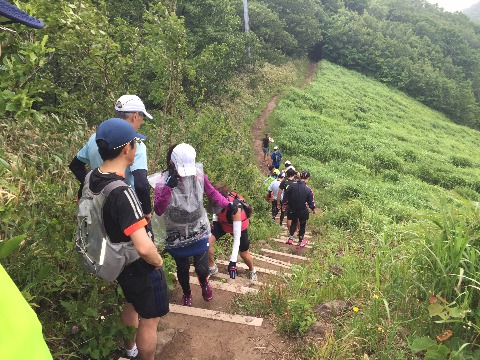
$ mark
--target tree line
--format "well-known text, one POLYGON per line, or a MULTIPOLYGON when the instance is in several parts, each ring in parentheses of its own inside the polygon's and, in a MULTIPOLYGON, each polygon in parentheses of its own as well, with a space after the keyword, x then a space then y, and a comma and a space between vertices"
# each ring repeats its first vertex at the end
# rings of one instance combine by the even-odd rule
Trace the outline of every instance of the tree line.
POLYGON ((314 62, 323 58, 372 77, 401 90, 427 105, 444 113, 457 123, 479 129, 480 71, 480 27, 461 13, 449 13, 423 0, 249 0, 250 32, 243 31, 243 0, 136 0, 120 3, 113 0, 95 0, 51 2, 30 0, 20 5, 46 23, 45 29, 38 31, 16 26, 17 34, 0 32, 2 46, 0 96, 0 116, 36 116, 40 111, 83 118, 93 124, 109 116, 112 103, 122 93, 134 93, 145 99, 148 108, 153 108, 163 115, 163 121, 184 116, 185 109, 195 109, 223 94, 224 84, 236 74, 247 72, 253 67, 268 63, 280 63, 288 59, 309 56, 314 62))

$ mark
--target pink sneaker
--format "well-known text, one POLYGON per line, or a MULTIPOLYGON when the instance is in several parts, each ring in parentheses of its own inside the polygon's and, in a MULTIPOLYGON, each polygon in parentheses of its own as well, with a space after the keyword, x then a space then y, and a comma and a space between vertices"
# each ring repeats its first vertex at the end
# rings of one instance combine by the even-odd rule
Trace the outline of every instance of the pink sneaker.
POLYGON ((207 279, 207 283, 205 285, 201 285, 202 291, 202 295, 205 301, 211 301, 213 298, 213 290, 207 279))
POLYGON ((286 244, 292 245, 293 243, 293 238, 291 235, 286 242, 286 244))
POLYGON ((187 306, 191 307, 192 305, 192 294, 189 295, 191 296, 186 296, 184 293, 182 296, 181 305, 183 306, 187 306))
POLYGON ((305 247, 306 243, 307 245, 307 241, 306 239, 302 239, 301 242, 300 240, 296 247, 298 248, 302 248, 305 247))

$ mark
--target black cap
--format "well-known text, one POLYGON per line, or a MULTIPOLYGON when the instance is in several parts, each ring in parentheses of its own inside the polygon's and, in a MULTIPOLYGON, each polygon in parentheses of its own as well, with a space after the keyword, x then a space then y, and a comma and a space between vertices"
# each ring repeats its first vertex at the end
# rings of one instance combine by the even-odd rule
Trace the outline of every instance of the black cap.
POLYGON ((4 0, 0 0, 0 15, 12 20, 12 21, 8 23, 20 23, 27 26, 38 29, 42 29, 44 26, 43 22, 29 15, 28 14, 12 4, 9 3, 4 0))

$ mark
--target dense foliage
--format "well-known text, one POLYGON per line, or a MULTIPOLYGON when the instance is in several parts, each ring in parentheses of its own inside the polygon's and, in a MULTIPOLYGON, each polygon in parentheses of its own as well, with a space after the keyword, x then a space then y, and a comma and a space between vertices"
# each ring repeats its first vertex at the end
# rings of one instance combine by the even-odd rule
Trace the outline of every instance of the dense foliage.
MULTIPOLYGON (((280 63, 290 56, 301 57, 307 54, 314 60, 323 58, 361 72, 406 92, 416 99, 444 113, 457 123, 478 128, 480 93, 480 28, 461 13, 449 13, 423 0, 327 0, 320 2, 312 0, 283 1, 249 0, 250 32, 243 32, 243 2, 235 0, 208 1, 158 0, 151 2, 138 0, 119 5, 113 0, 50 2, 30 0, 27 7, 47 24, 44 30, 34 32, 17 27, 19 32, 3 50, 2 86, 0 100, 0 114, 26 116, 34 109, 67 116, 73 112, 93 123, 109 115, 105 109, 123 92, 135 93, 147 100, 149 105, 162 112, 168 124, 168 115, 183 113, 186 104, 196 106, 223 93, 224 86, 236 73, 265 62, 280 63)), ((9 35, 2 34, 3 41, 9 35)))

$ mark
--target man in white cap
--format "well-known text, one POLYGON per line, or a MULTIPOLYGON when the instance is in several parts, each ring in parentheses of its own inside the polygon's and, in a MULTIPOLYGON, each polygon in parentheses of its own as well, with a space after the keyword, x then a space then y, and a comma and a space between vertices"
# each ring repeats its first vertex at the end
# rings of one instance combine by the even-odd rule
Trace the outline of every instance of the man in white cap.
MULTIPOLYGON (((148 172, 146 147, 144 143, 139 143, 137 148, 133 165, 127 167, 125 171, 125 182, 131 186, 135 191, 141 203, 142 209, 148 222, 151 219, 152 209, 149 184, 147 180, 147 170, 148 172)), ((137 132, 144 120, 144 116, 150 119, 154 118, 146 110, 145 106, 141 99, 135 95, 124 95, 119 98, 115 104, 115 117, 120 118, 131 124, 137 132)), ((89 164, 91 169, 99 167, 103 162, 100 156, 96 142, 96 134, 93 134, 85 145, 76 155, 72 160, 69 167, 81 184, 80 191, 82 189, 85 177, 88 171, 86 165, 89 164)))
POLYGON ((292 164, 289 160, 286 160, 284 164, 285 166, 285 170, 284 170, 285 172, 290 169, 296 170, 295 169, 292 164))

